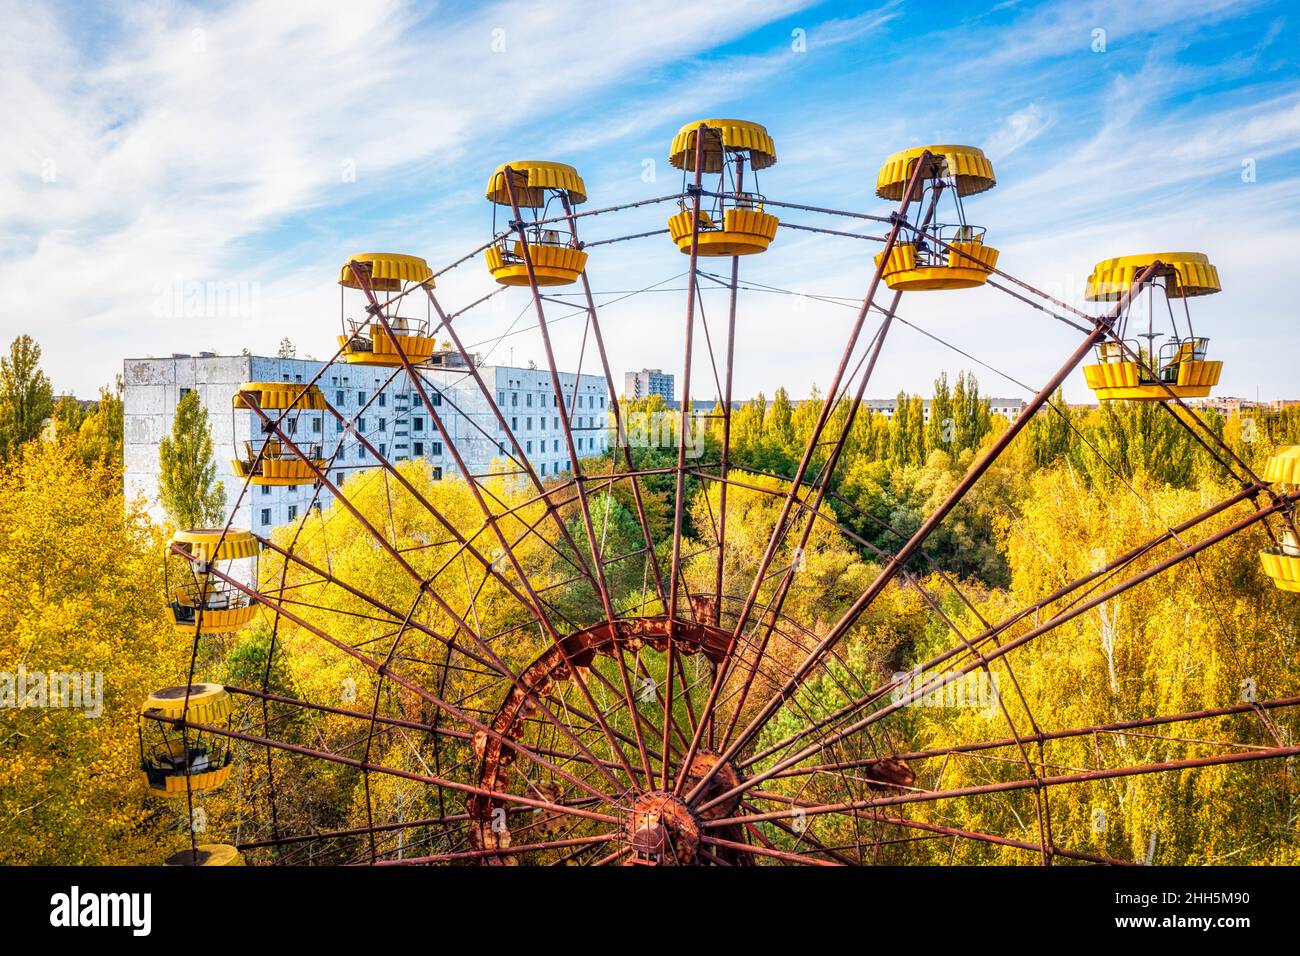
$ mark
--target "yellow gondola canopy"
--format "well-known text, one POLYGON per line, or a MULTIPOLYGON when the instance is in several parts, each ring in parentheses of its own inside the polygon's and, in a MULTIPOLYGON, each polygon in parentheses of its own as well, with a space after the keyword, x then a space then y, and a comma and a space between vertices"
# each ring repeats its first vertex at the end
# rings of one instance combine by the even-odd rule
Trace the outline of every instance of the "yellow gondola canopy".
POLYGON ((1300 539, 1290 527, 1283 527, 1277 535, 1275 546, 1265 548, 1259 552, 1261 564, 1265 575, 1271 579, 1277 589, 1289 592, 1300 593, 1300 539))
POLYGON ((242 529, 191 529, 174 531, 170 544, 182 546, 190 555, 208 563, 254 557, 260 552, 261 542, 251 531, 242 529))
POLYGON ((179 719, 183 717, 192 723, 213 725, 223 722, 231 713, 232 708, 231 697, 223 685, 216 683, 199 683, 190 685, 181 685, 164 688, 149 695, 141 707, 142 713, 156 712, 168 718, 179 719), (186 706, 188 690, 188 711, 186 706))
POLYGON ((430 287, 434 287, 433 274, 425 259, 411 255, 392 253, 364 253, 353 255, 341 268, 338 283, 346 288, 361 288, 349 263, 367 264, 370 268, 370 287, 375 290, 388 292, 399 291, 404 283, 422 283, 430 287))
POLYGON ((1279 447, 1268 459, 1263 475, 1264 481, 1271 483, 1279 483, 1291 485, 1300 485, 1300 445, 1292 445, 1279 447))
POLYGON ((1103 260, 1097 263, 1088 279, 1085 296, 1088 301, 1116 301, 1129 291, 1138 275, 1153 263, 1160 262, 1162 267, 1157 274, 1166 277, 1166 292, 1169 297, 1190 297, 1218 293, 1221 289, 1218 273, 1205 254, 1194 252, 1163 252, 1126 256, 1103 260))
POLYGON ((244 393, 255 393, 258 407, 264 410, 283 410, 292 408, 299 411, 323 411, 326 406, 324 395, 317 386, 283 382, 250 382, 241 384, 231 403, 236 408, 247 408, 251 407, 244 398, 244 393))
POLYGON ((749 151, 750 167, 756 170, 773 166, 777 158, 773 139, 763 125, 749 121, 733 119, 706 119, 684 124, 671 142, 669 161, 673 167, 693 172, 696 152, 696 137, 702 124, 716 134, 706 135, 703 147, 703 171, 711 174, 722 171, 724 152, 749 151))
POLYGON ((997 184, 991 161, 980 148, 960 145, 931 145, 899 151, 889 156, 878 173, 876 193, 880 198, 897 201, 902 199, 904 191, 914 172, 916 163, 927 150, 936 164, 924 178, 955 178, 958 196, 967 196, 985 191, 997 184))
POLYGON ((206 867, 223 866, 244 866, 244 861, 242 855, 235 846, 227 844, 201 844, 194 850, 188 848, 170 856, 165 862, 164 866, 202 866, 206 867))
POLYGON ((540 208, 546 205, 547 191, 559 191, 566 195, 570 204, 577 205, 585 202, 587 198, 585 183, 574 167, 562 163, 542 161, 517 161, 503 164, 494 171, 489 181, 485 195, 488 200, 499 205, 509 206, 512 202, 506 180, 506 170, 511 169, 515 199, 520 207, 540 208))

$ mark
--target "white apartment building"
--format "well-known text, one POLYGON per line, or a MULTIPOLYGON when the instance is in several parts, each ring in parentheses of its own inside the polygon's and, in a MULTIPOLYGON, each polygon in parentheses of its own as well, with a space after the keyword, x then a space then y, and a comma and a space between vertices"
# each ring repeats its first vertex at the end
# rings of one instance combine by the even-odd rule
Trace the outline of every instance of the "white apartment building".
MULTIPOLYGON (((1013 398, 1000 398, 994 397, 988 399, 991 414, 1001 415, 1013 422, 1023 413, 1026 404, 1024 400, 1013 398)), ((891 420, 897 409, 897 398, 888 399, 863 399, 863 407, 872 412, 879 412, 891 420)), ((928 398, 922 401, 924 420, 929 422, 931 402, 928 398)))
POLYGON ((659 369, 643 369, 639 371, 625 373, 624 397, 635 400, 648 398, 652 395, 659 395, 670 405, 675 401, 675 376, 671 373, 666 373, 659 369))
MULTIPOLYGON (((308 384, 319 374, 324 362, 248 355, 229 356, 205 354, 124 360, 124 424, 125 490, 128 496, 143 494, 158 517, 159 443, 171 433, 177 404, 188 391, 196 391, 210 418, 218 480, 224 484, 228 509, 239 503, 233 524, 259 532, 297 520, 313 500, 313 486, 251 486, 241 500, 243 481, 235 476, 232 460, 244 454, 245 442, 261 442, 261 422, 252 410, 233 408, 232 401, 241 383, 277 381, 308 384)), ((404 370, 335 363, 316 381, 327 401, 351 424, 347 427, 328 413, 303 413, 290 423, 290 436, 298 445, 319 444, 336 487, 354 473, 378 466, 376 459, 357 438, 358 432, 390 461, 425 460, 436 479, 456 475, 455 462, 404 370)), ((560 475, 572 469, 549 371, 501 366, 478 366, 478 372, 530 462, 541 478, 560 475)), ((468 370, 451 362, 422 372, 429 397, 471 475, 515 468, 503 458, 512 451, 506 432, 468 370)), ((565 403, 571 404, 574 436, 579 458, 600 455, 608 448, 607 417, 610 398, 603 376, 560 374, 565 403)), ((323 489, 316 501, 324 504, 331 496, 323 489)))

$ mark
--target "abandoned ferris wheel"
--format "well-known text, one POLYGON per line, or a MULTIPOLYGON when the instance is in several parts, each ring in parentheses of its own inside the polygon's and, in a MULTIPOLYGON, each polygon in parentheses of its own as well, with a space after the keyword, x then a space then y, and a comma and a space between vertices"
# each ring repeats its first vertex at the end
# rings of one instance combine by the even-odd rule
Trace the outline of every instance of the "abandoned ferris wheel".
POLYGON ((442 271, 484 263, 501 294, 521 296, 537 326, 566 468, 561 475, 538 475, 515 421, 480 374, 466 337, 482 300, 451 311, 439 299, 436 272, 415 254, 352 255, 338 273, 343 302, 338 350, 312 383, 246 382, 234 398, 262 427, 234 450, 242 498, 261 485, 304 485, 368 545, 370 568, 335 563, 306 547, 318 510, 271 537, 236 527, 179 530, 169 544, 167 603, 179 637, 193 641, 189 672, 142 704, 139 755, 149 793, 192 804, 230 783, 241 760, 258 770, 237 842, 192 844, 174 863, 807 864, 869 864, 882 846, 921 836, 995 845, 1041 861, 1119 862, 1075 847, 1051 818, 1051 794, 1096 780, 1289 757, 1300 751, 1282 742, 1224 741, 1198 757, 1063 770, 1050 760, 1053 742, 1186 725, 1227 712, 1263 720, 1300 699, 1256 701, 1107 725, 1048 727, 1023 698, 1000 714, 1004 732, 905 751, 891 727, 908 706, 963 676, 998 666, 1014 679, 1018 649, 1238 532, 1265 534, 1261 568, 1282 589, 1300 592, 1299 448, 1281 449, 1258 476, 1193 414, 1175 415, 1243 489, 970 635, 943 614, 945 596, 972 607, 960 584, 943 574, 940 595, 908 570, 927 557, 926 542, 1078 365, 1100 400, 1147 401, 1175 409, 1216 385, 1221 367, 1193 326, 1189 299, 1219 291, 1219 274, 1204 255, 1186 252, 1130 255, 1096 264, 1086 294, 1105 310, 1093 317, 1002 271, 984 228, 967 221, 967 202, 997 183, 991 161, 977 148, 941 144, 895 153, 880 168, 875 194, 894 208, 878 214, 820 208, 764 196, 758 175, 778 161, 772 136, 753 121, 707 120, 685 124, 668 150, 680 192, 590 211, 579 171, 558 162, 508 162, 492 172, 485 192, 493 213, 489 240, 442 271), (876 555, 879 572, 829 621, 802 620, 788 602, 807 548, 827 528, 855 539, 827 507, 847 439, 904 293, 959 290, 987 284, 1076 328, 1078 345, 919 527, 876 555), (792 478, 760 474, 731 460, 732 375, 745 327, 736 315, 741 276, 789 230, 805 230, 879 245, 845 342, 835 344, 826 399, 792 478), (584 454, 582 428, 625 430, 616 399, 596 426, 563 379, 547 321, 559 287, 574 286, 588 349, 615 397, 594 282, 610 242, 662 242, 665 234, 686 259, 681 400, 675 466, 638 467, 626 442, 615 442, 611 460, 584 454), (455 465, 459 496, 454 514, 414 470, 368 440, 361 418, 330 403, 320 377, 346 365, 379 366, 427 417, 455 465), (946 648, 916 668, 917 679, 869 684, 843 658, 845 639, 890 584, 911 589, 950 631, 946 648), (371 686, 350 703, 324 693, 288 696, 272 686, 273 661, 292 637, 371 677, 371 686), (292 765, 344 766, 365 784, 353 825, 325 829, 293 809, 301 794, 278 784, 292 765), (487 406, 496 473, 475 475, 445 417, 442 388, 429 371, 452 365, 487 406), (1036 838, 974 830, 908 809, 1020 793, 1036 818, 1036 838), (687 456, 693 361, 704 355, 717 375, 721 441, 714 461, 687 456), (260 686, 225 686, 200 671, 220 656, 224 636, 260 625, 271 634, 260 686), (319 436, 327 422, 365 446, 384 489, 380 506, 360 503, 357 482, 339 483, 319 436), (777 517, 753 567, 726 560, 740 520, 728 508, 741 492, 770 497, 777 517), (578 232, 647 205, 668 210, 667 229, 584 242, 578 232), (935 769, 954 759, 995 758, 1006 772, 984 786, 945 787, 935 769), (613 554, 605 529, 612 496, 627 504, 635 547, 613 554), (330 742, 288 734, 296 718, 326 715, 350 731, 330 742), (726 321, 710 331, 699 286, 710 281, 727 296, 726 321), (691 489, 705 498, 707 532, 694 542, 684 534, 691 489), (872 227, 875 236, 780 220, 797 213, 872 227), (384 780, 421 795, 421 814, 378 794, 384 780), (669 515, 652 520, 650 487, 671 487, 669 515), (703 271, 708 257, 730 266, 719 278, 703 271), (1232 522, 1201 533, 1233 507, 1232 522))

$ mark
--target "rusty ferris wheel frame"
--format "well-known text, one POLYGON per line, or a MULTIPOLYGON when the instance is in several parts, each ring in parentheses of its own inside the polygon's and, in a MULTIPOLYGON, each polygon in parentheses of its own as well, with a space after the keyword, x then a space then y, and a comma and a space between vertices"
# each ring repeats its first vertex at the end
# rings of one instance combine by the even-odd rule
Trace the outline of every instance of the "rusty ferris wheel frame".
MULTIPOLYGON (((294 441, 286 409, 263 409, 255 392, 240 392, 266 433, 308 466, 318 495, 327 490, 417 591, 409 609, 397 608, 295 550, 312 509, 307 507, 289 540, 260 539, 283 563, 280 579, 249 582, 210 566, 203 570, 273 614, 274 625, 261 688, 227 687, 249 705, 249 719, 227 728, 156 714, 144 716, 187 733, 215 734, 265 754, 268 821, 240 850, 262 852, 267 862, 458 863, 862 864, 902 839, 970 841, 1023 851, 1030 861, 1128 862, 1068 847, 1052 829, 1053 788, 1113 778, 1295 756, 1269 716, 1300 705, 1297 696, 1083 727, 1044 729, 1014 679, 1013 651, 1243 530, 1274 517, 1291 526, 1297 493, 1274 490, 1171 392, 1163 406, 1240 485, 1240 491, 998 621, 986 620, 970 597, 924 550, 929 538, 1095 345, 1118 340, 1114 325, 1132 297, 1157 279, 1161 263, 1148 265, 1107 315, 1093 317, 996 268, 988 284, 1084 333, 1080 343, 914 533, 892 531, 901 544, 885 551, 837 521, 823 505, 837 498, 831 481, 904 293, 875 302, 890 252, 905 234, 961 256, 924 218, 908 221, 932 154, 923 152, 894 212, 885 216, 765 199, 766 205, 875 224, 882 237, 782 222, 781 226, 884 243, 795 475, 773 491, 769 475, 732 463, 729 455, 739 262, 733 255, 729 284, 699 270, 700 201, 740 196, 703 189, 703 123, 695 140, 694 181, 684 192, 693 214, 687 280, 681 407, 675 468, 637 469, 626 441, 617 443, 608 472, 585 474, 548 327, 547 305, 570 305, 542 292, 510 167, 504 169, 513 220, 492 242, 513 235, 520 249, 572 472, 547 484, 538 476, 460 336, 461 319, 489 295, 450 315, 426 283, 381 300, 362 261, 347 264, 373 321, 384 328, 401 359, 386 382, 407 381, 466 483, 483 521, 473 532, 458 527, 338 409, 325 402, 323 410, 364 447, 385 480, 410 497, 454 551, 439 571, 428 577, 330 479, 330 464, 294 441), (470 471, 440 413, 442 396, 402 348, 389 323, 395 303, 423 292, 438 322, 431 334, 449 339, 511 448, 503 457, 530 498, 510 507, 470 471), (925 681, 866 685, 842 664, 836 647, 887 584, 912 588, 953 637, 952 645, 919 667, 925 681), (888 716, 997 661, 1004 666, 1025 717, 1019 721, 998 701, 1007 736, 912 752, 892 746, 888 716), (1045 748, 1058 739, 1122 734, 1233 714, 1254 714, 1275 745, 1224 742, 1206 756, 1080 771, 1051 765, 1045 748), (821 521, 880 560, 880 572, 832 625, 817 632, 783 613, 799 567, 776 564, 783 548, 800 555, 821 521), (358 770, 365 784, 366 825, 340 830, 289 833, 280 821, 276 758, 326 761, 358 770), (269 689, 280 628, 295 627, 376 673, 375 693, 369 709, 287 697, 269 689), (729 290, 721 405, 723 439, 717 462, 690 462, 687 455, 695 327, 702 324, 709 359, 718 366, 700 295, 704 277, 729 290), (496 650, 519 626, 486 635, 476 625, 473 594, 462 608, 437 579, 455 560, 501 587, 548 645, 526 668, 511 667, 496 650), (1021 790, 1032 795, 1038 839, 1020 839, 908 817, 908 804, 985 798, 1021 790), (307 617, 283 587, 290 567, 362 604, 386 628, 387 649, 350 645, 307 617), (724 577, 728 488, 779 498, 779 516, 750 581, 724 577), (1009 779, 978 786, 925 788, 915 769, 933 761, 994 754, 1023 770, 1009 779), (642 548, 631 554, 606 555, 590 501, 620 485, 630 489, 642 548), (437 817, 378 819, 370 783, 379 774, 429 788, 437 817), (682 532, 687 480, 719 486, 713 543, 686 556, 682 532), (275 737, 290 712, 327 714, 355 722, 356 734, 342 746, 308 746, 275 737), (644 505, 643 484, 650 477, 674 481, 671 552, 664 568, 644 505), (416 633, 445 648, 437 686, 403 674, 402 640, 416 633), (617 607, 606 578, 612 564, 640 558, 651 595, 617 607), (557 610, 548 593, 578 581, 592 588, 600 603, 592 620, 574 621, 557 610), (518 551, 524 537, 539 541, 573 573, 558 583, 537 582, 518 551), (908 565, 927 561, 937 580, 983 627, 966 635, 908 565), (473 675, 498 703, 484 712, 445 694, 448 674, 473 675), (847 702, 814 718, 804 704, 814 677, 833 680, 847 702), (683 562, 715 551, 712 593, 690 592, 683 562), (383 762, 378 744, 399 737, 418 755, 419 770, 383 762), (420 704, 422 719, 380 712, 385 686, 420 704), (812 797, 781 793, 763 785, 791 779, 829 783, 812 797), (513 541, 502 525, 529 505, 542 505, 542 514, 513 541), (1192 541, 1200 525, 1245 503, 1249 512, 1192 541), (442 634, 416 617, 422 603, 455 625, 442 634), (836 843, 817 825, 826 820, 847 827, 853 838, 836 843), (778 715, 797 729, 761 742, 778 715), (657 660, 663 677, 646 685, 648 656, 657 660), (777 645, 797 655, 794 666, 776 664, 777 645), (567 526, 560 509, 577 510, 581 532, 567 526), (881 318, 869 340, 863 338, 873 313, 881 318), (841 754, 849 742, 871 756, 841 754)), ((579 278, 586 324, 612 398, 617 394, 586 269, 579 278)), ((579 213, 565 197, 562 214, 530 225, 566 224, 576 240, 580 220, 683 198, 675 194, 579 213)), ((202 621, 195 628, 189 680, 194 683, 202 621)), ((617 400, 610 402, 610 426, 623 435, 617 400)), ((312 386, 340 359, 346 345, 320 368, 312 386)), ((445 268, 455 268, 491 246, 490 242, 445 268)), ((668 231, 591 242, 587 248, 668 231)))

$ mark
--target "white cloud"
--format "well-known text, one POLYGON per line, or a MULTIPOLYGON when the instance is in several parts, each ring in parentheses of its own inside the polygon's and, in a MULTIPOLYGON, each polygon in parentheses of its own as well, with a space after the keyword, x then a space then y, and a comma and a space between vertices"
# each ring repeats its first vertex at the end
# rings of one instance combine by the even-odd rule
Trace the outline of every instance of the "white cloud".
MULTIPOLYGON (((10 295, 3 334, 36 333, 58 385, 88 391, 112 374, 116 356, 193 347, 195 341, 227 350, 277 341, 282 323, 291 334, 304 330, 305 316, 284 317, 277 290, 287 268, 305 267, 292 261, 294 240, 283 241, 289 255, 257 256, 267 234, 295 214, 347 208, 372 231, 372 207, 388 201, 417 175, 438 177, 440 164, 600 98, 631 77, 725 42, 802 5, 796 0, 769 0, 753 4, 696 3, 667 17, 650 4, 503 3, 452 18, 388 0, 350 2, 346 16, 324 14, 315 6, 248 0, 214 10, 125 8, 110 45, 84 35, 69 39, 79 24, 17 3, 2 11, 15 55, 0 79, 0 94, 18 107, 4 141, 0 204, 7 254, 0 278, 10 295), (238 317, 205 323, 157 316, 159 287, 169 290, 178 276, 182 281, 257 289, 264 314, 252 330, 238 317)), ((334 262, 310 264, 327 294, 334 262)))
POLYGON ((1050 127, 1054 121, 1038 104, 1032 103, 1007 116, 1000 127, 991 134, 984 142, 983 149, 994 162, 998 162, 1035 139, 1050 127))

